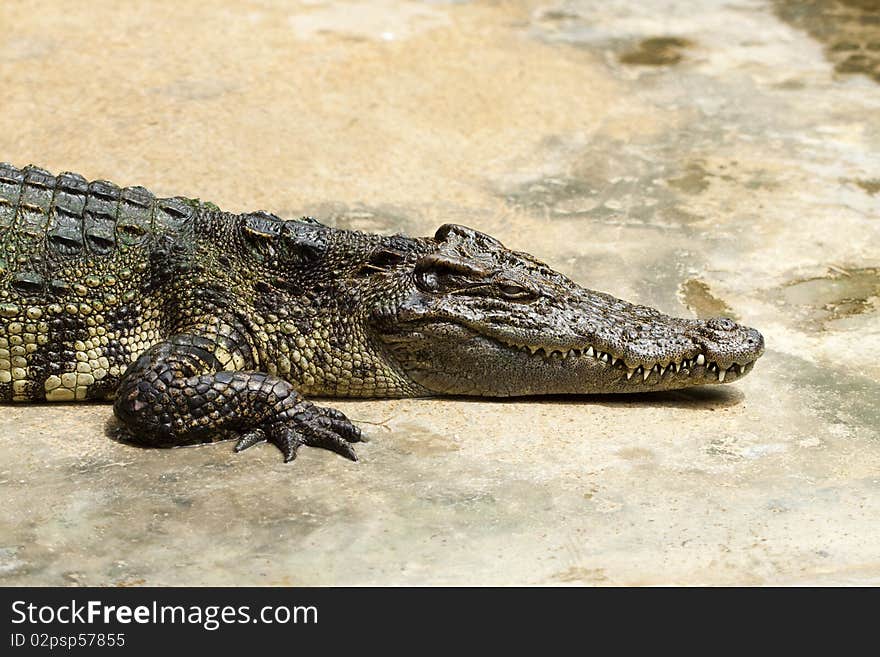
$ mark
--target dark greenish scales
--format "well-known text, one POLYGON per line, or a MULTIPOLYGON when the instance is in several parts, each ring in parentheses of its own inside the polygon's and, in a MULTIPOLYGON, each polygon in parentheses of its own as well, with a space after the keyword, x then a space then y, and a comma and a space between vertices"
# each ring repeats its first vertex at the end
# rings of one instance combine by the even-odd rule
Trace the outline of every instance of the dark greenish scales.
POLYGON ((638 392, 734 381, 746 374, 764 350, 760 333, 722 318, 705 321, 675 318, 579 286, 526 253, 510 251, 492 237, 462 226, 444 225, 432 239, 374 235, 329 228, 310 218, 286 221, 265 212, 232 215, 206 203, 179 197, 159 200, 142 187, 122 187, 68 173, 54 176, 39 168, 0 164, 0 401, 114 400, 115 413, 136 441, 158 445, 186 444, 234 434, 239 450, 268 439, 291 460, 300 445, 327 447, 350 458, 361 433, 340 412, 310 404, 302 395, 341 397, 408 397, 446 394, 486 396, 638 392))

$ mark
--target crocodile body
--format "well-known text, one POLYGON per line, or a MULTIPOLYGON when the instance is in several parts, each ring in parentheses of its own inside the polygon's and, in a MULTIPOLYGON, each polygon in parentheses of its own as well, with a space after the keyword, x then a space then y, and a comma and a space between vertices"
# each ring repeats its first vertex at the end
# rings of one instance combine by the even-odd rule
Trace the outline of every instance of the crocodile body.
POLYGON ((342 397, 406 397, 445 394, 495 396, 659 390, 736 380, 747 373, 764 348, 760 333, 721 318, 706 322, 674 318, 580 287, 527 254, 511 251, 489 236, 461 226, 443 225, 432 239, 374 235, 329 228, 310 218, 286 221, 265 212, 232 215, 195 199, 157 198, 142 187, 122 187, 68 173, 55 176, 40 168, 0 164, 0 401, 114 400, 114 411, 135 441, 168 446, 235 435, 238 450, 266 440, 278 446, 290 461, 300 445, 324 446, 352 459, 361 432, 338 411, 313 405, 303 395, 342 397))

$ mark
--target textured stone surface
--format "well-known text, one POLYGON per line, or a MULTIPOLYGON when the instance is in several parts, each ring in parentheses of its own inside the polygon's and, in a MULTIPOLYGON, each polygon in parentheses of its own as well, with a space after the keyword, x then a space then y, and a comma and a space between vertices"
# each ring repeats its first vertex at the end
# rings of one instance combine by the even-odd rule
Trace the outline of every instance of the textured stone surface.
POLYGON ((731 315, 764 331, 769 349, 752 374, 736 385, 661 396, 506 401, 432 400, 344 402, 337 405, 371 433, 357 464, 314 449, 286 467, 270 446, 234 456, 228 443, 174 450, 141 450, 112 441, 111 409, 103 404, 0 407, 0 584, 377 584, 418 583, 703 584, 880 583, 880 99, 876 63, 880 54, 880 11, 871 0, 699 2, 425 2, 177 3, 51 3, 37 10, 28 1, 8 0, 0 5, 0 80, 0 159, 147 186, 158 194, 200 196, 230 210, 270 209, 288 217, 306 210, 343 227, 428 234, 446 220, 469 224, 535 254, 587 285, 682 316, 731 315))

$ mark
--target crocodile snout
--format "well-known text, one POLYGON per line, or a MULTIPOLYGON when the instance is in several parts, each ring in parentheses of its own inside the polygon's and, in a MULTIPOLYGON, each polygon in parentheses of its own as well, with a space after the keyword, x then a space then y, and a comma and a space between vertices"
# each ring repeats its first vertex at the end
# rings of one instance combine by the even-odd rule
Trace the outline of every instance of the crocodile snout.
POLYGON ((734 364, 744 365, 753 362, 763 354, 765 346, 763 335, 758 331, 752 328, 738 324, 727 318, 720 317, 698 323, 693 337, 701 347, 708 361, 714 361, 722 368, 727 368, 734 364))

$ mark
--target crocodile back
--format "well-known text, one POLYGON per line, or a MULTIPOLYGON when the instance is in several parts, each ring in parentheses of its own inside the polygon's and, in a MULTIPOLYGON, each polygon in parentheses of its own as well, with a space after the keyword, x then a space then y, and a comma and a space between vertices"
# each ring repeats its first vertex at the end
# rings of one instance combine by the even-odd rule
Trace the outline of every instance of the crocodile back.
POLYGON ((104 180, 91 181, 71 172, 55 176, 33 165, 20 169, 0 162, 0 400, 8 401, 105 399, 111 397, 121 374, 136 355, 161 339, 161 303, 148 289, 150 258, 158 241, 164 237, 191 234, 196 217, 205 207, 197 201, 183 198, 158 198, 142 187, 120 187, 104 180))

